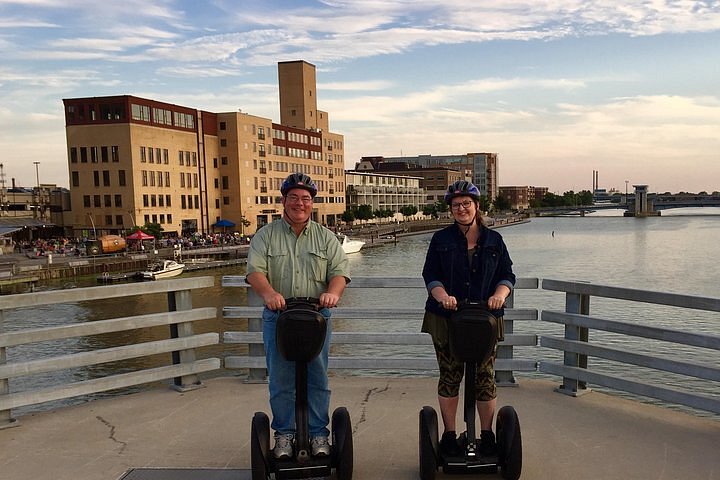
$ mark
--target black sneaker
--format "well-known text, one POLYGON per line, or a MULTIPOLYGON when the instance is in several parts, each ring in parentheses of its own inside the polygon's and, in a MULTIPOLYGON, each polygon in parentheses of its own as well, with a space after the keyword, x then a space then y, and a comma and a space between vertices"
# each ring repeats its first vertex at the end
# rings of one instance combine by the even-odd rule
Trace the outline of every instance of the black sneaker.
POLYGON ((497 447, 495 436, 493 432, 489 430, 481 430, 480 447, 480 455, 484 457, 488 457, 497 456, 498 452, 497 447))
POLYGON ((440 443, 440 449, 443 454, 447 456, 460 456, 462 452, 458 444, 455 431, 447 431, 443 433, 440 443))

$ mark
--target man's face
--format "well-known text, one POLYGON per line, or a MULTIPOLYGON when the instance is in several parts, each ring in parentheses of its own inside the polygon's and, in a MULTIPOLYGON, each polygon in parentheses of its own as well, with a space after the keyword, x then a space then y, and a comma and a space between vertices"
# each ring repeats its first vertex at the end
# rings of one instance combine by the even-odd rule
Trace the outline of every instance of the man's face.
POLYGON ((309 192, 302 188, 294 188, 289 191, 282 201, 288 219, 293 223, 304 223, 308 221, 311 215, 313 207, 313 199, 309 192))

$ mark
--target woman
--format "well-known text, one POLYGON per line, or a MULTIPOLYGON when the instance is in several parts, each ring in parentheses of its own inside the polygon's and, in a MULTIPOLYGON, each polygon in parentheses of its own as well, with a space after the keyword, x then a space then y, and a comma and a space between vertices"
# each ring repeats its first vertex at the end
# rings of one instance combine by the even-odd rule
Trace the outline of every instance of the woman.
MULTIPOLYGON (((431 334, 439 366, 438 397, 444 429, 440 444, 441 449, 449 455, 460 454, 456 436, 456 416, 460 386, 464 373, 464 364, 454 359, 449 350, 447 319, 462 301, 484 302, 502 325, 503 306, 515 283, 511 260, 501 235, 483 224, 479 208, 480 192, 474 184, 466 181, 457 181, 448 187, 444 200, 449 205, 455 223, 433 234, 423 269, 423 276, 429 295, 426 304, 422 331, 431 334)), ((481 425, 480 450, 481 455, 493 455, 496 451, 496 444, 492 426, 496 404, 496 387, 494 379, 494 355, 489 361, 476 367, 476 405, 481 425)))

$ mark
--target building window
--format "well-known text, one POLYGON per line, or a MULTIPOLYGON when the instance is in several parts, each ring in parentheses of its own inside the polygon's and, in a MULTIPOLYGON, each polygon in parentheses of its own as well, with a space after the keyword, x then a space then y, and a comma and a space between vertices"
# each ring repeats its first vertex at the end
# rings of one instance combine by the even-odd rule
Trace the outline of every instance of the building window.
POLYGON ((94 186, 97 187, 101 186, 100 185, 99 175, 99 171, 93 171, 94 182, 94 186))
POLYGON ((185 187, 185 177, 183 173, 180 173, 180 187, 183 188, 185 187))
POLYGON ((155 207, 157 206, 156 195, 151 195, 150 198, 150 205, 151 207, 155 207))
POLYGON ((103 186, 109 187, 110 185, 110 173, 108 170, 104 170, 102 173, 103 177, 103 186))
POLYGON ((140 161, 143 163, 147 162, 146 146, 140 146, 140 161))
POLYGON ((192 187, 191 178, 191 173, 187 172, 189 173, 186 173, 186 184, 187 188, 191 188, 192 187))
POLYGON ((194 195, 194 207, 195 209, 199 209, 200 208, 199 197, 198 195, 194 195))
POLYGON ((227 176, 223 176, 222 179, 222 189, 224 189, 224 190, 229 188, 229 177, 227 176))
POLYGON ((159 222, 160 224, 164 224, 165 222, 165 216, 164 214, 160 214, 159 217, 159 222))
POLYGON ((192 152, 191 154, 192 162, 192 166, 197 166, 197 156, 196 152, 192 152))
POLYGON ((122 215, 116 215, 116 219, 115 221, 116 225, 122 225, 124 224, 123 217, 122 215))
POLYGON ((112 215, 106 215, 105 217, 105 221, 106 225, 112 225, 113 223, 113 219, 112 215))
POLYGON ((222 165, 228 165, 228 157, 224 156, 222 158, 221 156, 221 161, 222 165))
POLYGON ((154 151, 153 147, 148 147, 148 162, 151 163, 155 163, 154 160, 154 151))
POLYGON ((213 166, 214 168, 218 168, 218 162, 217 158, 213 158, 213 166))
POLYGON ((102 146, 101 149, 101 162, 104 163, 108 163, 109 161, 109 154, 108 147, 106 146, 102 146))
POLYGON ((225 129, 226 131, 226 122, 223 121, 221 122, 220 123, 219 129, 224 131, 225 129))
POLYGON ((145 224, 150 223, 150 215, 146 214, 145 216, 144 214, 144 222, 147 223, 145 224))
POLYGON ((126 186, 126 180, 125 171, 123 170, 119 170, 118 173, 118 182, 119 186, 126 186))
POLYGON ((148 172, 149 174, 150 186, 155 186, 155 175, 154 171, 150 171, 148 172))
POLYGON ((119 162, 119 147, 117 146, 112 146, 111 149, 111 158, 112 162, 116 163, 119 162))
POLYGON ((169 165, 169 150, 167 149, 163 149, 163 163, 167 165, 168 163, 169 165))
POLYGON ((122 207, 122 195, 118 194, 117 193, 114 197, 114 199, 115 207, 120 208, 122 207))
POLYGON ((170 172, 164 172, 165 180, 165 185, 166 187, 170 187, 170 172))
POLYGON ((229 205, 230 203, 230 197, 226 196, 224 196, 223 199, 223 204, 225 205, 229 205))
POLYGON ((91 147, 90 146, 91 159, 91 163, 98 163, 98 148, 95 146, 91 147))
POLYGON ((141 172, 142 176, 142 186, 147 187, 148 185, 148 178, 147 171, 144 170, 141 172))
POLYGON ((85 208, 90 208, 91 206, 91 204, 90 195, 84 195, 83 198, 83 204, 85 208))
POLYGON ((186 197, 183 195, 181 195, 181 207, 182 209, 186 209, 186 197))
POLYGON ((157 171, 157 183, 158 187, 162 187, 163 185, 163 172, 159 171, 157 171))
POLYGON ((215 189, 219 188, 219 179, 215 178, 214 181, 214 187, 215 189))
POLYGON ((150 107, 142 105, 131 104, 131 111, 132 119, 137 120, 148 122, 150 121, 150 107))
POLYGON ((157 199, 159 208, 160 207, 164 207, 164 195, 158 195, 157 199))
POLYGON ((111 203, 112 198, 111 195, 104 195, 104 207, 112 207, 112 201, 111 203))
POLYGON ((182 151, 179 151, 178 153, 179 165, 182 166, 184 165, 184 155, 182 151))
POLYGON ((87 147, 81 147, 80 150, 80 157, 81 163, 87 163, 88 161, 87 151, 87 147))
MULTIPOLYGON (((171 197, 170 195, 166 195, 165 197, 166 199, 166 205, 167 207, 171 207, 171 197)), ((171 220, 168 220, 169 223, 171 223, 171 220)))
POLYGON ((71 174, 72 182, 72 186, 75 187, 79 187, 79 172, 75 171, 72 171, 71 174))
POLYGON ((94 195, 93 198, 93 206, 97 208, 100 208, 101 206, 101 196, 99 195, 94 195))
POLYGON ((215 199, 215 208, 218 209, 220 208, 220 201, 219 199, 215 199))
POLYGON ((193 175, 193 184, 194 188, 198 188, 198 174, 196 173, 194 174, 193 175))
POLYGON ((145 194, 143 196, 143 206, 145 207, 149 207, 149 195, 145 194))
POLYGON ((172 224, 172 214, 168 214, 167 217, 167 222, 168 224, 172 224))
POLYGON ((220 139, 220 147, 226 147, 227 145, 227 140, 225 138, 221 138, 223 139, 220 139))

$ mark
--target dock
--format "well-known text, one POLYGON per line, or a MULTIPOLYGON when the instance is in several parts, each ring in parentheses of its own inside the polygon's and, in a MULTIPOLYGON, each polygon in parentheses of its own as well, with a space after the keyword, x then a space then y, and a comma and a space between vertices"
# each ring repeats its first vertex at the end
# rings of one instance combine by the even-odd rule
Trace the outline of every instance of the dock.
MULTIPOLYGON (((203 381, 205 388, 182 393, 160 386, 152 390, 20 417, 18 427, 0 430, 0 469, 3 478, 15 480, 45 479, 50 480, 143 480, 178 479, 189 480, 250 479, 250 424, 254 411, 269 411, 266 384, 244 383, 241 377, 223 377, 203 381)), ((720 470, 720 421, 596 392, 575 398, 553 392, 557 384, 546 380, 522 378, 520 386, 499 389, 498 405, 513 404, 520 418, 523 442, 523 478, 535 480, 716 479, 720 470)), ((332 396, 331 408, 347 406, 353 421, 354 480, 418 480, 418 415, 422 405, 437 407, 435 378, 346 377, 334 376, 330 380, 332 396)), ((501 475, 484 475, 471 478, 499 479, 501 475)), ((438 478, 470 478, 440 474, 438 478)))

